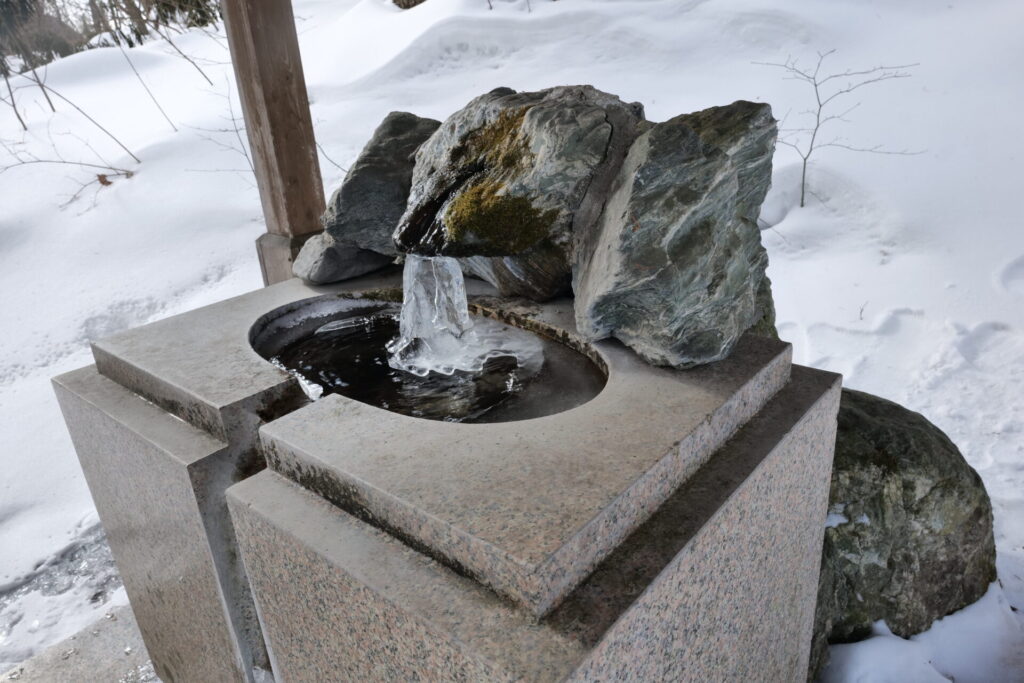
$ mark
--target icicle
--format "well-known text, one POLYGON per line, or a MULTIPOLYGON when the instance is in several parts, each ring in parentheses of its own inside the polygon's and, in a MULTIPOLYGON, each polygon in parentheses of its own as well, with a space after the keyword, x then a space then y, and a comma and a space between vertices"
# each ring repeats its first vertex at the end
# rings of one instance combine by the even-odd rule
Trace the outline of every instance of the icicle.
POLYGON ((485 319, 474 321, 469 315, 464 281, 460 266, 454 258, 409 255, 406 259, 403 281, 404 297, 400 320, 400 335, 387 345, 390 366, 422 377, 432 372, 451 375, 457 371, 480 372, 489 358, 512 356, 516 358, 524 378, 538 372, 543 362, 542 345, 536 335, 485 319))

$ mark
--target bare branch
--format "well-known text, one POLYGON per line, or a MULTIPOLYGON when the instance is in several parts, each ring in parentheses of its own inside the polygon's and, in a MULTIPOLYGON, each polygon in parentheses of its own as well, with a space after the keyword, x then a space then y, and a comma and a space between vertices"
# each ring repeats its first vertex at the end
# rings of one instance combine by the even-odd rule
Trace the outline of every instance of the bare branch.
POLYGON ((248 152, 248 149, 238 124, 238 119, 235 115, 233 109, 233 104, 231 96, 231 83, 227 76, 224 77, 227 84, 227 99, 230 118, 233 128, 234 133, 240 149, 251 171, 255 174, 255 170, 253 162, 248 152))
POLYGON ((341 166, 328 156, 322 145, 317 141, 316 146, 321 153, 327 161, 340 170, 348 174, 348 169, 341 166))
POLYGON ((860 70, 849 69, 823 76, 821 72, 825 60, 836 52, 832 49, 819 53, 813 70, 802 69, 796 60, 788 56, 784 62, 753 62, 759 65, 782 69, 784 73, 783 79, 800 81, 808 84, 813 91, 815 108, 802 114, 813 118, 813 126, 793 128, 778 128, 783 135, 776 141, 795 150, 802 160, 800 188, 800 207, 805 206, 805 198, 808 191, 806 182, 809 159, 816 150, 827 147, 836 147, 852 151, 899 155, 912 155, 920 152, 886 150, 882 146, 868 147, 852 146, 835 137, 828 142, 821 142, 819 136, 823 127, 834 122, 849 122, 845 117, 860 106, 859 101, 838 114, 826 113, 826 108, 838 99, 870 84, 911 77, 905 70, 918 65, 914 64, 890 66, 882 65, 860 70), (844 80, 846 84, 824 93, 826 84, 844 80))
POLYGON ((872 76, 881 72, 901 72, 905 69, 913 68, 919 66, 919 62, 910 64, 891 66, 878 66, 870 69, 858 71, 847 70, 847 71, 832 74, 820 80, 819 85, 836 79, 863 76, 872 76))
POLYGON ((18 109, 16 103, 13 90, 6 69, 3 69, 3 76, 9 95, 9 101, 0 98, 0 100, 11 107, 24 132, 28 130, 27 126, 18 109))
MULTIPOLYGON (((95 185, 97 192, 103 187, 111 185, 115 178, 130 178, 135 175, 135 171, 102 163, 66 159, 54 143, 48 127, 48 133, 53 148, 54 158, 40 157, 30 152, 18 149, 10 142, 0 139, 0 146, 11 158, 11 162, 0 165, 0 175, 16 168, 40 165, 68 166, 89 171, 89 180, 79 183, 79 189, 60 205, 61 210, 79 199, 86 189, 95 185)), ((88 148, 102 160, 92 147, 85 143, 88 148)), ((94 194, 93 206, 97 199, 94 194)))
POLYGON ((210 30, 206 27, 200 27, 199 31, 215 42, 218 45, 226 50, 230 49, 229 48, 226 42, 222 40, 220 36, 215 32, 210 30))
POLYGON ((178 132, 177 128, 158 101, 132 62, 127 52, 121 44, 117 45, 131 69, 153 103, 174 131, 178 132))
POLYGON ((255 174, 254 165, 243 134, 242 119, 235 114, 231 94, 231 84, 229 79, 225 77, 227 85, 228 94, 218 93, 212 93, 227 100, 228 113, 229 115, 221 118, 227 122, 230 127, 220 128, 210 128, 190 126, 193 130, 197 131, 198 136, 224 150, 239 154, 245 159, 249 172, 255 174), (229 134, 234 140, 226 142, 222 140, 222 134, 229 134))
POLYGON ((109 186, 113 184, 112 178, 119 177, 131 178, 133 174, 131 171, 112 171, 107 173, 97 173, 94 177, 87 181, 81 183, 78 189, 59 205, 59 209, 65 209, 80 198, 86 189, 94 185, 96 186, 96 193, 94 193, 91 205, 86 209, 95 207, 99 190, 103 187, 109 186))
POLYGON ((0 166, 0 174, 17 167, 41 164, 48 164, 67 165, 107 171, 109 175, 114 175, 128 177, 132 177, 134 172, 127 169, 114 168, 107 165, 76 161, 71 161, 61 158, 53 159, 35 158, 19 159, 13 163, 0 166))
POLYGON ((138 163, 142 161, 115 136, 76 104, 46 84, 41 84, 44 88, 63 101, 71 106, 91 122, 110 138, 130 156, 134 160, 138 163))
MULTIPOLYGON (((848 94, 864 86, 884 81, 905 78, 909 78, 910 74, 903 72, 887 73, 879 74, 877 77, 868 79, 855 83, 846 85, 847 87, 839 89, 824 99, 823 105, 827 104, 838 97, 848 94)), ((821 83, 816 84, 820 87, 821 83)))
POLYGON ((776 141, 779 143, 790 147, 797 151, 801 158, 806 158, 804 153, 797 144, 780 138, 776 141))
POLYGON ((889 150, 880 145, 869 147, 857 147, 836 141, 832 141, 818 145, 817 148, 821 148, 830 147, 844 149, 850 151, 889 155, 912 156, 922 154, 924 150, 889 150))
MULTIPOLYGON (((52 101, 44 86, 45 79, 40 78, 35 67, 32 67, 30 70, 22 74, 20 74, 35 83, 42 92, 51 112, 57 112, 52 101)), ((44 67, 44 76, 46 73, 46 67, 44 67)))
POLYGON ((170 36, 162 32, 160 26, 153 21, 151 25, 154 31, 159 35, 166 40, 169 45, 184 59, 190 63, 202 76, 207 81, 209 85, 213 86, 214 85, 212 81, 209 77, 197 63, 194 59, 185 53, 171 40, 170 36))

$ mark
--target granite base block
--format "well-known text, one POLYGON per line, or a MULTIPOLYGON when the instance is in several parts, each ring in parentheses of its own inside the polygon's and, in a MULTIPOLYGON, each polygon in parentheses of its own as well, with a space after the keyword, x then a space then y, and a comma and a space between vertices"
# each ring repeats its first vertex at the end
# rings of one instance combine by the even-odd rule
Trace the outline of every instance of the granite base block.
POLYGON ((839 376, 794 366, 791 381, 587 577, 555 610, 539 620, 475 581, 443 565, 271 471, 265 471, 228 489, 229 505, 276 675, 282 681, 491 680, 561 681, 632 680, 804 680, 806 673, 840 388, 839 376))
POLYGON ((178 681, 252 681, 252 666, 266 663, 266 655, 254 610, 236 553, 223 493, 227 487, 252 473, 232 458, 227 444, 171 415, 118 384, 100 375, 93 365, 54 378, 54 385, 61 408, 144 640, 160 678, 167 683, 178 681))

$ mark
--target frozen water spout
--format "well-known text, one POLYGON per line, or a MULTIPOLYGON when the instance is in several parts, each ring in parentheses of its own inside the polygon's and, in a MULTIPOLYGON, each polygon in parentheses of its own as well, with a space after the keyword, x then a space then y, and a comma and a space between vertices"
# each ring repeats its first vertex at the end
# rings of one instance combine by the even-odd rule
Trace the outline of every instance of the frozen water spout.
POLYGON ((404 297, 400 320, 400 335, 387 345, 391 367, 422 376, 432 372, 448 375, 458 372, 480 372, 489 358, 514 357, 521 369, 521 376, 526 377, 538 372, 543 362, 541 341, 532 334, 484 319, 474 322, 469 315, 464 281, 459 263, 451 257, 426 257, 410 254, 406 259, 403 281, 404 297))

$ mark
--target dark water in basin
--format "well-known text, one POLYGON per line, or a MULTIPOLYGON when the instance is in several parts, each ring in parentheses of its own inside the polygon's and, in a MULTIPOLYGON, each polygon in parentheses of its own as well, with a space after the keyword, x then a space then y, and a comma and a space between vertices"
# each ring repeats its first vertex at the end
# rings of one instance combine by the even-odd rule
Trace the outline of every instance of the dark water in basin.
POLYGON ((385 345, 399 333, 398 305, 380 305, 352 307, 302 322, 303 333, 287 335, 288 339, 274 351, 271 360, 321 387, 324 395, 335 393, 372 405, 402 414, 429 419, 481 423, 529 419, 568 410, 593 398, 605 385, 605 377, 598 367, 583 355, 558 343, 543 338, 544 362, 539 372, 526 378, 515 357, 506 356, 489 359, 480 373, 456 372, 450 376, 433 373, 423 377, 389 367, 385 345))

